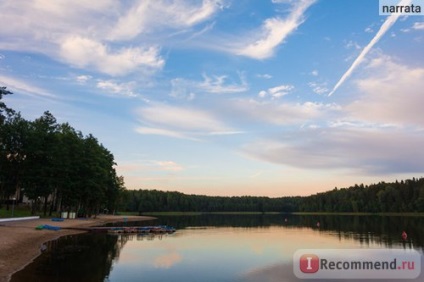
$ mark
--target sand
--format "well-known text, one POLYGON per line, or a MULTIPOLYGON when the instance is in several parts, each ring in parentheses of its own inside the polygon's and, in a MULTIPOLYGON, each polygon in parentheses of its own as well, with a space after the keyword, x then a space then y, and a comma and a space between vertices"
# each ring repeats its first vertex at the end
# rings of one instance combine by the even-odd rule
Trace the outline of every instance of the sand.
POLYGON ((0 282, 9 281, 12 274, 22 269, 41 253, 40 248, 42 244, 48 241, 56 239, 62 236, 87 232, 82 230, 62 229, 58 231, 44 230, 35 230, 36 226, 45 224, 57 226, 64 228, 72 228, 96 226, 110 222, 129 221, 138 221, 155 219, 153 217, 139 216, 113 216, 103 215, 93 219, 67 219, 62 222, 54 222, 49 219, 40 219, 20 221, 10 222, 0 222, 0 282))

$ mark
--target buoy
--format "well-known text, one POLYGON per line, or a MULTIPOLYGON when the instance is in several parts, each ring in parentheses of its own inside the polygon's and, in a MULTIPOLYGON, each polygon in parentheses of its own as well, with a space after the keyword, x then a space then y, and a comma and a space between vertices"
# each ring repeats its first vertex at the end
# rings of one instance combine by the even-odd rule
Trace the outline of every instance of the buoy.
POLYGON ((402 239, 405 240, 407 239, 407 233, 404 231, 403 230, 401 237, 402 235, 402 239))
POLYGON ((285 220, 286 223, 288 221, 286 217, 285 220))
POLYGON ((317 222, 316 226, 319 227, 320 227, 320 222, 317 222))

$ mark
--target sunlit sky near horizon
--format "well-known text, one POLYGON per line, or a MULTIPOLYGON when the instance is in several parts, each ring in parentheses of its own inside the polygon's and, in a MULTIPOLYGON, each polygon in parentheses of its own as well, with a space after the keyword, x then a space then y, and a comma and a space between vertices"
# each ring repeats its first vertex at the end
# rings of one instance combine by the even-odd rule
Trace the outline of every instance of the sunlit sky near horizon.
POLYGON ((379 16, 378 0, 303 0, 299 1, 281 0, 198 0, 80 1, 50 0, 16 1, 0 0, 0 85, 5 86, 15 94, 4 98, 7 105, 19 111, 28 119, 35 119, 48 110, 61 122, 67 122, 86 135, 91 133, 116 156, 118 174, 123 175, 128 189, 158 189, 210 195, 254 195, 277 196, 304 195, 362 183, 366 184, 424 176, 424 16, 379 16))

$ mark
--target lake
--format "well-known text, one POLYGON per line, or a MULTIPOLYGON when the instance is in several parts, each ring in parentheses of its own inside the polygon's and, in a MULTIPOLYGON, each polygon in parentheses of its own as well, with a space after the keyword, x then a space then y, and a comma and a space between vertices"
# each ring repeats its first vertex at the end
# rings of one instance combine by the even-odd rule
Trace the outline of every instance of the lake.
MULTIPOLYGON (((424 237, 424 217, 382 216, 355 216, 257 215, 232 215, 214 214, 194 216, 161 216, 157 220, 127 224, 136 226, 166 224, 177 228, 177 233, 161 235, 127 235, 83 234, 64 237, 46 244, 46 251, 25 268, 12 276, 12 282, 29 281, 207 281, 299 281, 293 273, 293 254, 300 249, 355 249, 351 252, 359 252, 363 249, 417 250, 421 257, 421 267, 424 273, 423 261, 424 237), (407 231, 408 237, 405 241, 401 236, 403 230, 407 231)), ((424 281, 422 273, 415 281, 424 281)), ((314 279, 309 281, 322 281, 314 279)))

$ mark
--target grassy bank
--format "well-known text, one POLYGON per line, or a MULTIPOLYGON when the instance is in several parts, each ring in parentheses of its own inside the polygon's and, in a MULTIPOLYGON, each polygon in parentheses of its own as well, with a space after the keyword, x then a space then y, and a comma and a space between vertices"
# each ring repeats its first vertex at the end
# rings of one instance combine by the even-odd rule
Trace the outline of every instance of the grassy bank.
MULTIPOLYGON (((3 206, 0 210, 0 218, 20 217, 24 217, 31 216, 31 212, 30 209, 25 208, 17 206, 16 205, 13 209, 11 205, 9 209, 10 210, 6 210, 6 206, 3 206)), ((35 214, 38 215, 40 214, 35 214)))

